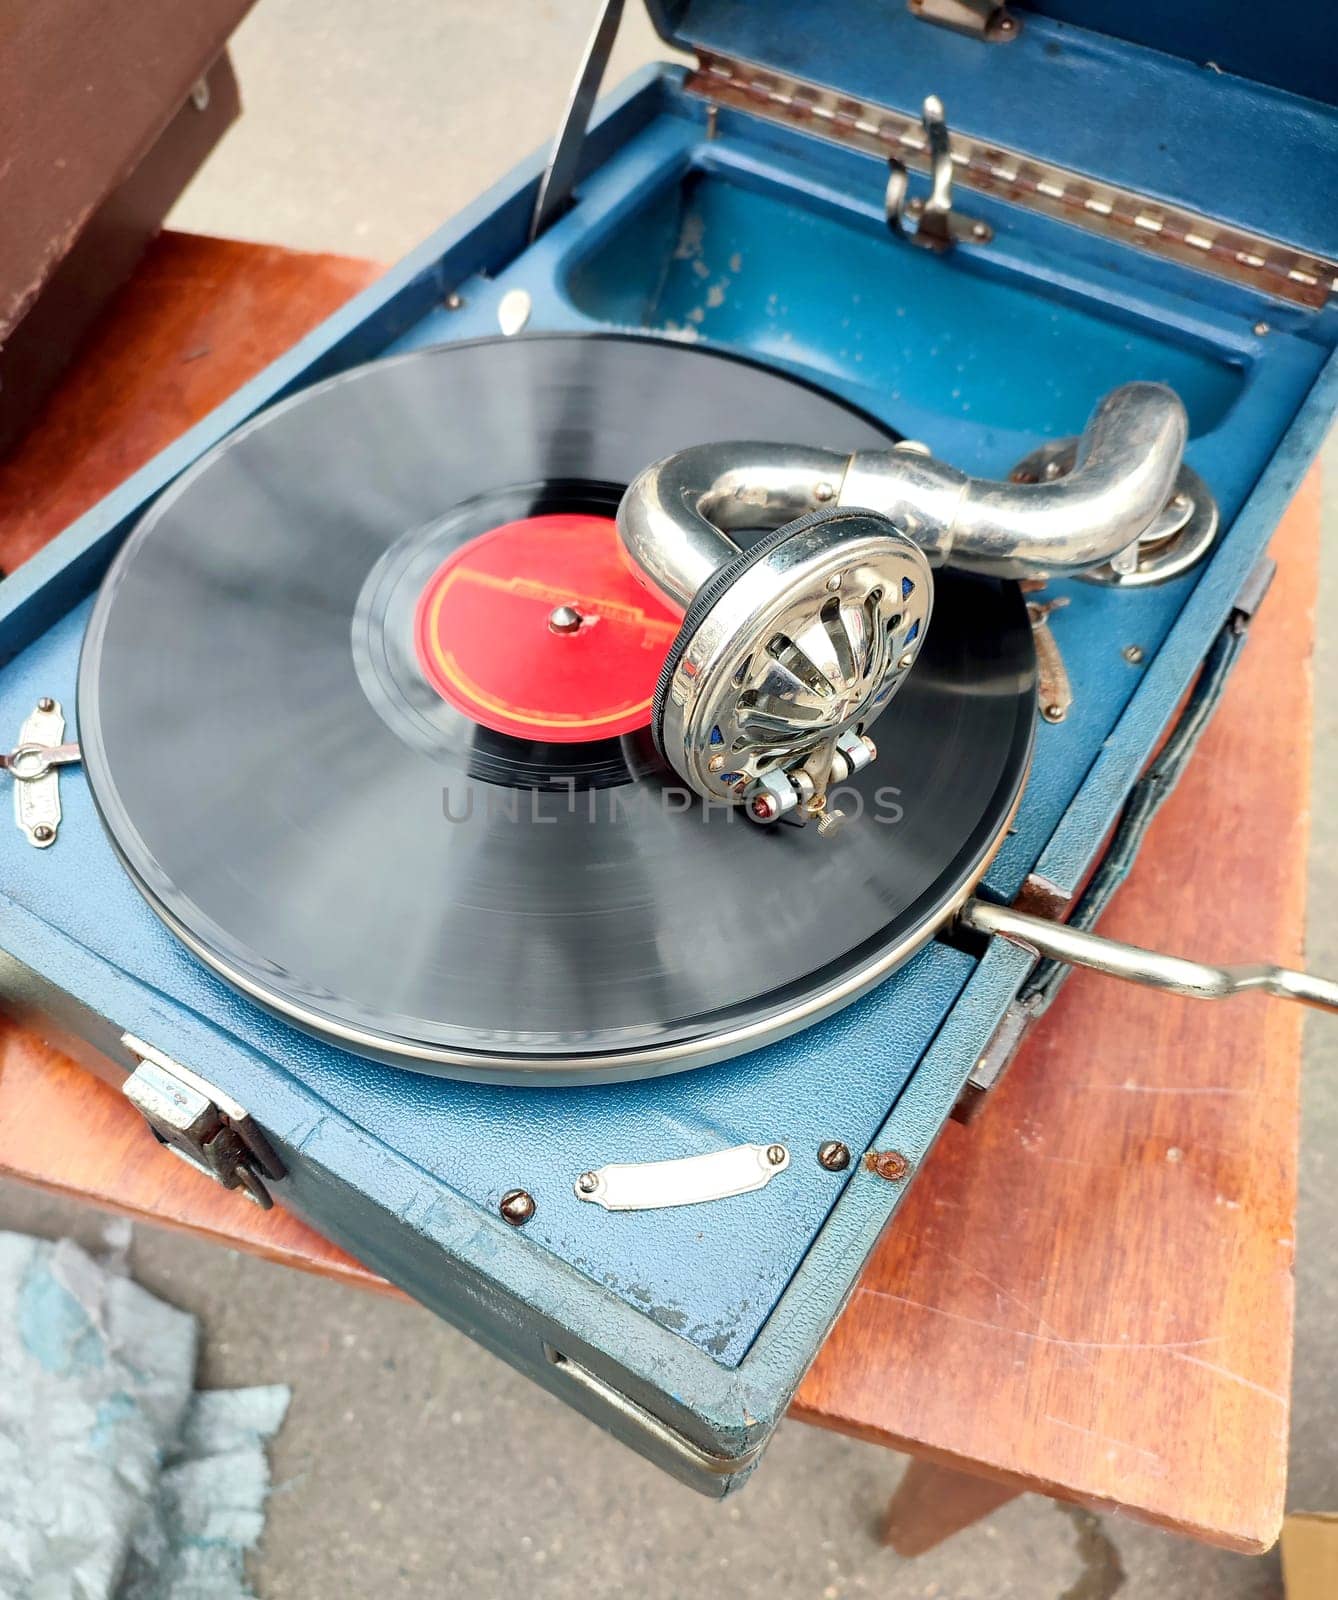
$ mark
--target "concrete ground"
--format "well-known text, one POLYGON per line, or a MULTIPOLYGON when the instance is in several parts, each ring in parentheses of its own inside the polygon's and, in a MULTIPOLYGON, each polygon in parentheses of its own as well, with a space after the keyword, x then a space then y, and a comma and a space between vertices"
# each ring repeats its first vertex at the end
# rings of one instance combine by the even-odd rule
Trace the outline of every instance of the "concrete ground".
MULTIPOLYGON (((294 1385, 293 1409, 272 1451, 276 1488, 253 1580, 262 1599, 388 1595, 600 1597, 634 1591, 648 1599, 706 1593, 826 1600, 862 1593, 989 1600, 1011 1595, 1069 1600, 1233 1600, 1281 1593, 1277 1554, 1251 1560, 1205 1549, 1130 1523, 1026 1498, 917 1562, 904 1562, 877 1546, 876 1521, 903 1463, 878 1449, 789 1424, 746 1493, 721 1507, 679 1488, 420 1309, 367 1296, 176 1236, 138 1229, 131 1259, 141 1282, 202 1319, 204 1386, 283 1381, 294 1385)), ((397 0, 262 0, 233 45, 247 112, 177 209, 176 225, 393 260, 553 130, 594 0, 397 0)), ((1338 1292, 1331 1267, 1338 1125, 1338 1030, 1317 1020, 1308 1032, 1298 1280, 1299 1298, 1290 1504, 1299 1509, 1338 1509, 1338 1401, 1332 1379, 1338 1292)), ((1338 449, 1332 448, 1319 652, 1309 960, 1321 971, 1338 970, 1338 550, 1338 449)), ((97 1242, 103 1222, 88 1210, 11 1188, 0 1189, 0 1226, 97 1242)), ((614 77, 662 52, 633 3, 615 61, 614 77)))

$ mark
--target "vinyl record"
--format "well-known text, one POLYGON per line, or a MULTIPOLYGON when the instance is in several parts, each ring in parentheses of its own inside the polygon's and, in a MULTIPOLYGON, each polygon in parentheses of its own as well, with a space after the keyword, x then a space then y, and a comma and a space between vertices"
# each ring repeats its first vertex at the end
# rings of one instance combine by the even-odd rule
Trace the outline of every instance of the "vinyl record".
POLYGON ((202 960, 266 1008, 349 1049, 410 1069, 505 1082, 588 1082, 648 1075, 720 1059, 781 1035, 852 999, 916 948, 976 879, 1001 837, 1025 779, 1034 717, 1034 655, 1024 606, 1014 586, 941 574, 933 625, 913 674, 876 730, 880 754, 839 801, 852 820, 831 840, 810 828, 752 826, 738 808, 703 808, 659 761, 647 731, 654 683, 678 621, 625 571, 610 518, 623 487, 647 463, 690 444, 735 437, 853 449, 887 444, 888 430, 809 385, 747 361, 646 337, 537 336, 448 346, 373 363, 308 390, 238 430, 158 499, 116 559, 93 610, 80 667, 79 726, 86 768, 103 820, 129 872, 157 913, 202 960))

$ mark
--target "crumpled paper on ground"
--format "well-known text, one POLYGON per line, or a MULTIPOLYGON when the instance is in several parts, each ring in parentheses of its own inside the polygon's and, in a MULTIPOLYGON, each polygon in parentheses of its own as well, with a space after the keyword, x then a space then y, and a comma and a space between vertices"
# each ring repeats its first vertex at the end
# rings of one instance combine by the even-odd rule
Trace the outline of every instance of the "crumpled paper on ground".
POLYGON ((242 1562, 261 1534, 269 1477, 264 1445, 282 1423, 291 1394, 286 1385, 195 1393, 193 1384, 197 1341, 196 1319, 159 1301, 110 1264, 100 1264, 68 1240, 55 1244, 0 1231, 0 1596, 5 1600, 249 1600, 242 1562))

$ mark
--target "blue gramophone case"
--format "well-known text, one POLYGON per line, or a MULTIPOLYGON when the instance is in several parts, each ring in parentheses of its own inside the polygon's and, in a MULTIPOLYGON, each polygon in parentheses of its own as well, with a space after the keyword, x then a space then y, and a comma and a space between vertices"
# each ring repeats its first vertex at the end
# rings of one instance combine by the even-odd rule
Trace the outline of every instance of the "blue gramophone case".
MULTIPOLYGON (((1192 430, 1187 459, 1217 495, 1225 531, 1209 561, 1169 585, 1130 591, 1067 583, 1050 624, 1073 689, 1064 720, 1038 723, 1032 775, 1015 822, 980 891, 1089 923, 1131 858, 1150 800, 1138 777, 1192 683, 1191 720, 1170 746, 1182 756, 1225 675, 1259 595, 1267 539, 1330 422, 1338 389, 1338 36, 1324 7, 1292 8, 1263 28, 1245 0, 1179 7, 1051 0, 1010 11, 969 0, 844 0, 840 6, 683 0, 650 7, 664 36, 698 55, 699 66, 644 71, 603 102, 581 147, 574 201, 529 238, 545 152, 538 153, 0 585, 0 742, 13 741, 43 696, 73 712, 80 644, 98 580, 147 504, 204 451, 274 401, 370 358, 499 331, 499 307, 527 304, 529 330, 665 332, 753 356, 823 385, 972 473, 999 478, 1043 440, 1079 431, 1097 397, 1130 378, 1169 382, 1185 401, 1192 430), (921 104, 932 93, 946 105, 963 236, 939 255, 897 236, 884 212, 889 153, 908 166, 910 199, 927 194, 921 104)), ((243 1137, 264 1136, 255 1160, 273 1197, 674 1475, 716 1496, 740 1485, 756 1462, 867 1257, 972 1074, 985 1081, 1054 987, 1016 945, 936 939, 857 1004, 789 1039, 723 1064, 635 1084, 523 1090, 416 1075, 346 1054, 264 1014, 204 968, 166 931, 118 865, 77 764, 59 776, 63 816, 54 847, 35 850, 18 827, 0 831, 0 985, 11 1006, 116 1082, 154 1051, 197 1077, 243 1137), (573 1177, 605 1162, 660 1160, 772 1140, 792 1152, 784 1180, 711 1204, 619 1214, 579 1201, 573 1177), (868 1149, 900 1151, 909 1171, 891 1182, 858 1160, 868 1149), (519 1187, 536 1201, 523 1229, 501 1219, 501 1197, 519 1187), (815 1159, 824 1141, 842 1140, 856 1158, 839 1172, 815 1159)))

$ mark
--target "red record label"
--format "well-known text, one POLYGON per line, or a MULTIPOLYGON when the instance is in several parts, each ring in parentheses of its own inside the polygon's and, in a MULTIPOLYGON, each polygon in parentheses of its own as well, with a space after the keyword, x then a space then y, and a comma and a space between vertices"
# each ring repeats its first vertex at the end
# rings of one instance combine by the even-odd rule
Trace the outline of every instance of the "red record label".
POLYGON ((623 554, 614 519, 600 515, 560 513, 535 516, 499 526, 467 543, 438 568, 421 593, 415 616, 415 644, 420 667, 437 693, 473 720, 498 733, 534 740, 571 743, 619 736, 648 724, 656 681, 682 618, 635 578, 623 554))

